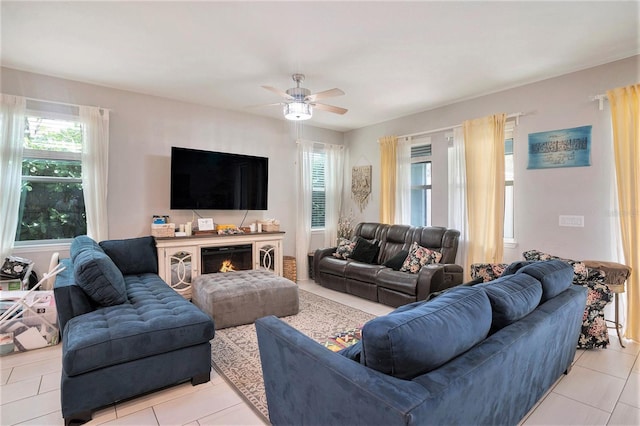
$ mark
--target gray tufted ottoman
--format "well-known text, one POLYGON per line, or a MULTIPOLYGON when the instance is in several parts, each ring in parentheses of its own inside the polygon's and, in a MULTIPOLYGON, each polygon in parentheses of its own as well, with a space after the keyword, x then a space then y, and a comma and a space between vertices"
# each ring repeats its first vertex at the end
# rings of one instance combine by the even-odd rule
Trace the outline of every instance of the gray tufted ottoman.
POLYGON ((265 270, 244 270, 232 272, 207 274, 199 276, 192 282, 192 302, 198 307, 212 317, 217 329, 253 323, 257 319, 265 316, 274 315, 279 317, 298 314, 299 308, 298 289, 296 283, 265 270))

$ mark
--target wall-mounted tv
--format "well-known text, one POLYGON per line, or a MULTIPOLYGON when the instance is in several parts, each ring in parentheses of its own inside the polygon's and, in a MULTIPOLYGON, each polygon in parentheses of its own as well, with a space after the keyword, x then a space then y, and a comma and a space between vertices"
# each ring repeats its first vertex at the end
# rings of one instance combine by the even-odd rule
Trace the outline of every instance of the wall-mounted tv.
POLYGON ((171 156, 171 173, 170 208, 194 210, 198 209, 215 210, 267 210, 268 178, 268 158, 236 154, 176 147, 172 147, 171 156))

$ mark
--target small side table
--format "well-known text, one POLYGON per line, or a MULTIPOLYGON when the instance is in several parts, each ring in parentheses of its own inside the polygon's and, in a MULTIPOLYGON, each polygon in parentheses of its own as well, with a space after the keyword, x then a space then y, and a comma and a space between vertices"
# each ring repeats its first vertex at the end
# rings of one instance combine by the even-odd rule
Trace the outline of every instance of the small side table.
POLYGON ((594 269, 599 269, 605 273, 605 283, 614 295, 615 320, 613 321, 620 344, 625 349, 620 333, 622 326, 619 322, 619 294, 624 293, 625 291, 625 283, 631 273, 631 269, 629 266, 614 262, 589 260, 586 260, 582 262, 588 267, 594 269))

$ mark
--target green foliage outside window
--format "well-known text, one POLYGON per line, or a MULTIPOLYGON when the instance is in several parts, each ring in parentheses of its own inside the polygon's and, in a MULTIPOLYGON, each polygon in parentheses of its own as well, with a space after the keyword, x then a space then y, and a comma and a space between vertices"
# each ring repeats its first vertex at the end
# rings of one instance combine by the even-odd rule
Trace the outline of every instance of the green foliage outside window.
POLYGON ((69 121, 47 119, 29 116, 25 121, 24 155, 22 165, 22 182, 18 229, 16 233, 16 241, 52 240, 72 238, 77 235, 86 234, 86 216, 81 182, 82 176, 81 161, 78 154, 82 147, 82 129, 80 123, 69 121))

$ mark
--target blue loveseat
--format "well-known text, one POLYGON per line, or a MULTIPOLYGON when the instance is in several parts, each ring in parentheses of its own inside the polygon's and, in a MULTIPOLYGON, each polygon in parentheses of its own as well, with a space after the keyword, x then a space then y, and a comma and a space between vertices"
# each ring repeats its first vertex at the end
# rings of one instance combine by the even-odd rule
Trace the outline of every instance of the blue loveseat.
POLYGON ((174 291, 157 274, 158 265, 154 238, 150 237, 96 242, 85 235, 73 239, 70 251, 71 258, 61 260, 66 269, 56 277, 54 289, 62 340, 61 406, 65 424, 82 423, 90 420, 94 410, 112 403, 181 382, 189 380, 195 385, 209 381, 211 365, 210 341, 214 336, 214 325, 211 318, 174 291))
POLYGON ((270 419, 274 425, 307 424, 392 425, 517 424, 563 373, 568 372, 574 357, 586 298, 586 288, 571 285, 574 270, 562 261, 547 261, 529 265, 489 283, 472 286, 459 286, 446 291, 431 300, 411 303, 363 325, 362 341, 335 354, 275 317, 258 319, 256 326, 270 419))

